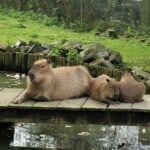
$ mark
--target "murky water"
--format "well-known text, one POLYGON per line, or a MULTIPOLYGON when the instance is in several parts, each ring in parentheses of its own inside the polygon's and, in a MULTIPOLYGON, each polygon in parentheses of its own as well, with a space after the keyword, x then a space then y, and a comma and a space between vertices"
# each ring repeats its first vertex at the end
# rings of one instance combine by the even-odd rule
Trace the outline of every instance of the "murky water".
MULTIPOLYGON (((121 125, 123 126, 110 125, 112 126, 104 125, 97 125, 99 124, 94 125, 86 124, 87 125, 63 124, 39 123, 0 123, 0 150, 14 150, 33 149, 64 150, 150 150, 150 126, 127 126, 121 125)), ((25 86, 26 79, 25 75, 21 75, 14 73, 10 73, 0 72, 0 87, 15 87, 24 88, 25 86)))
POLYGON ((5 128, 5 130, 1 130, 0 135, 0 146, 5 150, 17 148, 19 149, 26 148, 52 149, 75 150, 119 150, 117 149, 124 150, 150 150, 150 127, 142 126, 124 126, 92 125, 87 124, 87 125, 60 124, 40 123, 24 123, 8 124, 1 124, 1 129, 5 128))
POLYGON ((24 88, 26 83, 26 75, 24 74, 14 73, 0 72, 0 88, 5 88, 3 87, 8 88, 14 88, 12 87, 17 88, 24 88))

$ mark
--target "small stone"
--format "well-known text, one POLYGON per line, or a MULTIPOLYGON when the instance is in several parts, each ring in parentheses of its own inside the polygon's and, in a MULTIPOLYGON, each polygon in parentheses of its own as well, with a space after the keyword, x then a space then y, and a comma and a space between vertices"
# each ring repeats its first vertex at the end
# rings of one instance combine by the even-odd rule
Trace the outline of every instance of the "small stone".
POLYGON ((105 59, 101 57, 102 58, 99 58, 95 60, 90 63, 89 62, 89 66, 101 66, 101 65, 105 60, 105 59))
POLYGON ((101 57, 105 58, 106 59, 110 58, 109 57, 109 53, 106 49, 105 51, 102 51, 98 52, 98 56, 101 57))
POLYGON ((117 32, 113 29, 108 29, 106 33, 107 36, 113 38, 118 38, 117 32))
POLYGON ((114 66, 110 61, 106 60, 104 61, 103 61, 101 66, 103 67, 107 67, 112 69, 116 68, 114 66))
POLYGON ((27 53, 30 48, 29 46, 20 46, 20 52, 25 53, 27 53))
POLYGON ((115 51, 112 51, 110 57, 109 56, 109 61, 114 64, 117 64, 122 63, 122 57, 119 52, 115 51))
POLYGON ((22 40, 18 40, 15 44, 16 47, 25 46, 27 46, 27 43, 22 40))
POLYGON ((142 79, 143 81, 143 79, 146 80, 150 80, 150 73, 144 71, 137 67, 133 67, 132 70, 133 75, 138 77, 142 79))
POLYGON ((15 49, 10 46, 6 44, 0 44, 0 51, 3 52, 13 52, 14 50, 15 49))

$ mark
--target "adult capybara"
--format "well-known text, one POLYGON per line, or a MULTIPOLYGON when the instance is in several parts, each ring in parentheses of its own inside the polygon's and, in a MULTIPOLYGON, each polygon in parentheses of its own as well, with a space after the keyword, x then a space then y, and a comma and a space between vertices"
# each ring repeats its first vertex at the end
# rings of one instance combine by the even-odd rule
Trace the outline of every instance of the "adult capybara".
POLYGON ((53 68, 51 67, 46 59, 42 59, 35 62, 30 70, 28 74, 29 76, 26 89, 18 98, 13 101, 13 103, 20 103, 25 101, 29 99, 40 100, 59 100, 72 98, 77 97, 79 97, 85 94, 89 94, 91 76, 87 70, 82 66, 65 67, 53 68))
POLYGON ((117 101, 119 94, 119 88, 118 83, 114 78, 110 78, 110 77, 104 74, 97 77, 98 78, 93 78, 91 81, 91 98, 92 98, 99 101, 111 104, 112 102, 112 104, 116 102, 117 102, 117 101))
POLYGON ((132 103, 136 102, 143 101, 143 97, 145 93, 145 85, 141 82, 136 81, 131 75, 130 73, 126 72, 125 72, 123 76, 122 76, 120 81, 119 84, 120 88, 119 97, 119 101, 125 102, 128 103, 132 103))

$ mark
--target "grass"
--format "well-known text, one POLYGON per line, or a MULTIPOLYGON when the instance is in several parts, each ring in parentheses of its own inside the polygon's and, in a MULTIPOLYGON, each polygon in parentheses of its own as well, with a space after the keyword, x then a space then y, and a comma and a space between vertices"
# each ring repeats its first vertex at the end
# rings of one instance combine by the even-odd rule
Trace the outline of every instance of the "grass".
POLYGON ((43 24, 44 20, 45 19, 37 16, 33 13, 26 13, 18 12, 11 10, 5 10, 0 8, 0 43, 15 44, 18 39, 21 39, 27 42, 31 40, 40 41, 38 42, 45 43, 50 43, 59 42, 63 40, 63 39, 67 39, 69 41, 75 41, 79 40, 83 42, 84 43, 100 43, 107 47, 120 52, 126 65, 130 67, 136 66, 141 68, 145 70, 146 71, 150 72, 150 46, 149 46, 144 43, 138 42, 139 41, 133 38, 131 39, 120 38, 118 39, 113 39, 102 36, 96 36, 94 35, 94 31, 92 31, 88 33, 76 33, 68 29, 64 29, 60 27, 58 27, 54 25, 50 25, 48 26, 43 24))

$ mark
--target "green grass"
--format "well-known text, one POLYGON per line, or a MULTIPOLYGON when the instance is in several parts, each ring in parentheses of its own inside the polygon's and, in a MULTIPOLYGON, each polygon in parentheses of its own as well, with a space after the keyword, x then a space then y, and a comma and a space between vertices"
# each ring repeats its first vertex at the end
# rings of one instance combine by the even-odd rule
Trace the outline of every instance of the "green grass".
POLYGON ((21 39, 27 42, 31 40, 40 41, 38 42, 45 43, 61 42, 63 39, 67 39, 69 41, 74 41, 79 40, 83 42, 84 43, 100 43, 107 47, 120 52, 123 58, 123 60, 129 67, 136 66, 143 68, 146 71, 150 72, 150 46, 148 46, 144 43, 138 42, 138 40, 134 39, 127 39, 123 38, 115 39, 111 39, 103 36, 99 37, 98 36, 94 36, 94 31, 87 33, 76 33, 68 29, 63 29, 63 28, 52 25, 50 26, 44 25, 45 18, 47 19, 46 17, 42 18, 39 17, 41 16, 36 16, 36 14, 30 13, 22 13, 11 10, 7 11, 0 8, 0 43, 15 44, 18 39, 21 39), (32 16, 30 15, 33 14, 32 16))

